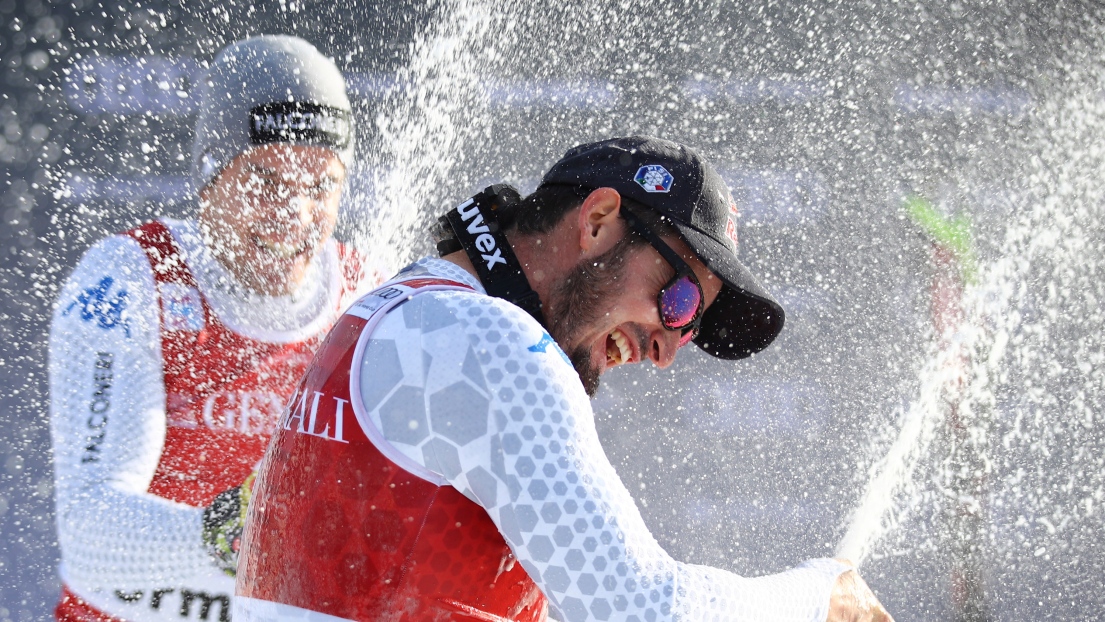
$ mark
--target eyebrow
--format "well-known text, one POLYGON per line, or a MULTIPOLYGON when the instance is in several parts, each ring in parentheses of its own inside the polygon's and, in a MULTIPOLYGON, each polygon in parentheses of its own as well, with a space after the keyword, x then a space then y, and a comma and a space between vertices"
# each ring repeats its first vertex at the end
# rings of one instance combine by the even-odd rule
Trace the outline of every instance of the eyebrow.
MULTIPOLYGON (((267 177, 277 177, 280 173, 275 169, 269 168, 253 163, 246 163, 246 167, 248 172, 267 177)), ((327 172, 314 179, 312 186, 318 186, 327 183, 337 184, 341 183, 338 176, 327 172)))
POLYGON ((277 174, 277 170, 265 167, 252 163, 247 163, 247 169, 251 172, 266 176, 274 176, 277 174))

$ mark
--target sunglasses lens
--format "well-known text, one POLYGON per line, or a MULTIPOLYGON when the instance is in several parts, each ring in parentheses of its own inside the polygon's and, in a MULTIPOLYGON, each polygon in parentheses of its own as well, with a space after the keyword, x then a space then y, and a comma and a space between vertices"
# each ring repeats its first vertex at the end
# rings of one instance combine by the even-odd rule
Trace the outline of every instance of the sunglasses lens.
POLYGON ((660 310, 662 323, 668 328, 673 329, 681 328, 693 322, 702 302, 701 291, 696 283, 687 276, 683 276, 664 289, 660 298, 660 310))

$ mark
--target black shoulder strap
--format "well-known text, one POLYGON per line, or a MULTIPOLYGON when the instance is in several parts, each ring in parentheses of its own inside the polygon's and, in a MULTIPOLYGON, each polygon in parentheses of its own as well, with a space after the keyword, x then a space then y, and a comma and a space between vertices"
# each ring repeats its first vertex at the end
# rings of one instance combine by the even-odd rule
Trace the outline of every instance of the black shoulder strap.
MULTIPOLYGON (((447 213, 442 219, 452 230, 459 246, 456 250, 463 249, 473 265, 481 282, 489 295, 507 300, 526 311, 544 326, 545 322, 539 297, 531 287, 519 262, 499 225, 495 211, 501 201, 500 193, 508 186, 499 184, 490 186, 447 213)), ((443 248, 439 242, 439 252, 443 248)))

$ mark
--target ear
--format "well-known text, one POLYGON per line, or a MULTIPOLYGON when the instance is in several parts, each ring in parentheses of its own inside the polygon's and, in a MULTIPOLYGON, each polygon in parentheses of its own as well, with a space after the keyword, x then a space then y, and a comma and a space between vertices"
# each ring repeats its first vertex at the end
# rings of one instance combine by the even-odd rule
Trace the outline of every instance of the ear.
POLYGON ((578 213, 579 241, 582 255, 586 257, 601 255, 614 246, 625 234, 625 222, 619 217, 621 205, 620 193, 611 188, 597 188, 585 199, 578 213))

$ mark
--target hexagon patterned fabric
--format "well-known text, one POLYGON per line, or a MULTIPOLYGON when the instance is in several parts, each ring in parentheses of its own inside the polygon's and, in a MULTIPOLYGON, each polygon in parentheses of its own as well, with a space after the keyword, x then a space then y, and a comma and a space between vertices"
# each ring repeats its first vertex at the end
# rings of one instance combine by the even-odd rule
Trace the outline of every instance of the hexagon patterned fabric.
POLYGON ((448 483, 485 508, 526 571, 546 594, 557 616, 565 621, 616 620, 651 622, 658 620, 825 620, 834 579, 847 567, 830 559, 811 560, 780 574, 747 579, 726 571, 680 563, 670 557, 652 537, 630 495, 605 456, 596 431, 590 403, 572 365, 535 320, 516 306, 485 295, 477 280, 451 263, 423 258, 400 275, 428 274, 472 285, 477 292, 427 292, 413 297, 382 319, 350 374, 359 375, 364 413, 417 475, 448 483))

